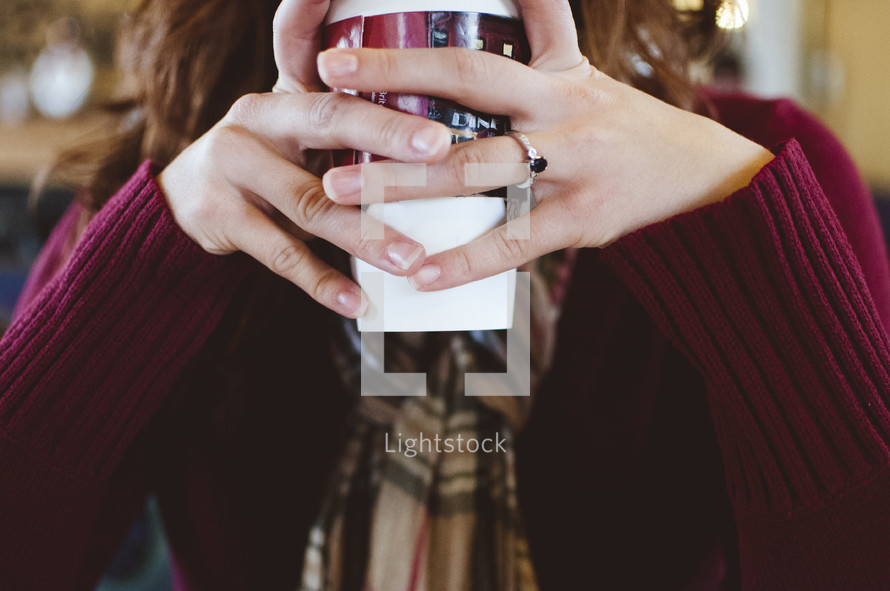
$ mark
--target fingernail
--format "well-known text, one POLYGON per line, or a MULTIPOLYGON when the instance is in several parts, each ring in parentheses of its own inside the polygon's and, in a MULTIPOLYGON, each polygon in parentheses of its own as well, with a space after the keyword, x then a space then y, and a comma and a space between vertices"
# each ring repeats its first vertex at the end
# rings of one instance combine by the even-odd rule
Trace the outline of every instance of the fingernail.
POLYGON ((368 301, 361 290, 349 290, 340 292, 337 297, 337 301, 339 305, 341 313, 353 317, 359 317, 363 315, 366 310, 368 305, 368 301))
POLYGON ((422 266, 419 270, 408 278, 409 283, 417 290, 419 290, 431 284, 439 278, 441 271, 439 267, 431 264, 422 266))
POLYGON ((356 72, 358 67, 358 62, 357 58, 354 54, 341 52, 336 50, 329 50, 319 54, 318 59, 318 64, 319 72, 323 77, 328 76, 343 76, 356 72))
POLYGON ((327 195, 337 198, 346 198, 361 192, 361 172, 360 168, 347 168, 339 169, 335 168, 328 171, 323 178, 323 187, 327 195))
POLYGON ((403 242, 395 242, 386 247, 386 252, 387 256, 392 263, 399 269, 404 271, 410 268, 412 265, 425 250, 421 245, 403 242))
POLYGON ((412 147, 418 152, 422 154, 434 154, 440 150, 446 143, 450 142, 449 134, 443 133, 440 129, 432 127, 425 127, 415 132, 412 138, 412 147))

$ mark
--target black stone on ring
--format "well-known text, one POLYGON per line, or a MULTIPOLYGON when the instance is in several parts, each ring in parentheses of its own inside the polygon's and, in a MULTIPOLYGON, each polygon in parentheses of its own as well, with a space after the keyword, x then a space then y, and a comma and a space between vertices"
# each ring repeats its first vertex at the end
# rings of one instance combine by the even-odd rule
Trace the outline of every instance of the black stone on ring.
POLYGON ((527 162, 529 167, 529 178, 516 186, 523 189, 531 186, 538 174, 546 170, 548 163, 544 157, 539 155, 538 151, 533 147, 525 135, 516 131, 507 131, 506 134, 519 142, 526 151, 527 162))

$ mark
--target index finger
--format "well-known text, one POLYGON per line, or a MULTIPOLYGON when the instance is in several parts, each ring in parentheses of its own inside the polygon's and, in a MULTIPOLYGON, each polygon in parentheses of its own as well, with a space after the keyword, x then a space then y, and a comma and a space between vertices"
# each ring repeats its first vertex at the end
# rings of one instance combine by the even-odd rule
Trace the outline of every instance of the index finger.
POLYGON ((381 49, 372 48, 352 49, 328 49, 318 55, 318 68, 324 82, 332 87, 371 91, 386 87, 388 91, 434 96, 454 100, 467 107, 485 112, 499 113, 522 118, 540 117, 542 105, 552 104, 555 94, 545 75, 509 58, 483 51, 454 47, 443 48, 381 49), (349 69, 339 68, 344 56, 351 57, 349 69))
POLYGON ((315 57, 320 48, 323 25, 331 0, 283 0, 276 13, 273 23, 273 44, 276 64, 279 72, 279 78, 275 86, 276 91, 296 93, 322 89, 316 70, 315 57))
POLYGON ((556 200, 543 201, 528 214, 527 227, 523 229, 522 217, 511 221, 464 245, 426 257, 421 267, 407 278, 410 283, 418 291, 437 291, 479 280, 515 268, 537 257, 570 246, 575 242, 570 235, 572 226, 571 213, 556 200))

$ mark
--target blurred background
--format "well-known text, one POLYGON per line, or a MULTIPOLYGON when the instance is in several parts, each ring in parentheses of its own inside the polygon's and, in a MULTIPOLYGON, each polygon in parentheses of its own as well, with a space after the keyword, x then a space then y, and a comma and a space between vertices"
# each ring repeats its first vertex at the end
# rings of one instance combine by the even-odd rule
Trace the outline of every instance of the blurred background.
POLYGON ((1 0, 0 5, 0 329, 8 321, 14 301, 24 281, 24 274, 35 256, 41 242, 70 197, 65 190, 51 190, 39 211, 29 212, 27 205, 29 185, 38 171, 48 163, 60 148, 88 134, 98 124, 96 105, 112 96, 115 80, 112 66, 115 39, 124 13, 136 3, 128 0, 1 0))
MULTIPOLYGON (((52 188, 36 210, 28 207, 29 184, 60 148, 89 134, 99 123, 98 105, 113 96, 116 78, 112 67, 115 39, 123 19, 138 0, 3 0, 0 4, 0 332, 5 327, 27 271, 43 240, 71 196, 64 188, 52 188)), ((701 66, 698 76, 707 83, 726 88, 736 88, 767 97, 792 97, 821 118, 844 142, 873 191, 887 229, 890 209, 890 68, 886 64, 890 50, 890 3, 886 0, 727 0, 720 14, 720 23, 729 33, 728 47, 715 66, 701 66)), ((151 501, 99 589, 161 590, 170 588, 170 575, 155 504, 151 501)), ((702 0, 672 0, 680 7, 694 8, 702 0)))

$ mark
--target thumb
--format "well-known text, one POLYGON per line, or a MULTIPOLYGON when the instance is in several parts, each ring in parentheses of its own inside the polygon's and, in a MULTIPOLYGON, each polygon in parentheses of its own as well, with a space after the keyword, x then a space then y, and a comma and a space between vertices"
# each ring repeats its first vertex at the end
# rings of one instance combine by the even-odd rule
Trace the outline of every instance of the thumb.
POLYGON ((283 0, 276 13, 273 23, 273 43, 275 59, 279 74, 274 90, 279 92, 300 93, 320 89, 322 85, 317 73, 316 56, 320 50, 321 39, 325 17, 331 0, 283 0))
POLYGON ((524 26, 527 34, 532 55, 531 67, 547 71, 561 71, 568 70, 586 62, 579 49, 577 33, 570 5, 568 0, 518 0, 524 26))

